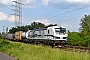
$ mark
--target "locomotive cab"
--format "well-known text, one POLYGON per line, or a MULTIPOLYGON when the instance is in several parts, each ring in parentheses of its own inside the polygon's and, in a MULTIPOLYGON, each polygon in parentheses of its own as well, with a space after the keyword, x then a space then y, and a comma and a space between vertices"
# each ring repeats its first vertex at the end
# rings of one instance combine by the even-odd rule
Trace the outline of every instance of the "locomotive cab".
POLYGON ((52 40, 51 41, 50 43, 55 44, 53 45, 66 44, 67 42, 67 37, 66 28, 62 26, 61 27, 57 26, 53 26, 51 27, 50 27, 46 30, 48 30, 48 39, 52 40))

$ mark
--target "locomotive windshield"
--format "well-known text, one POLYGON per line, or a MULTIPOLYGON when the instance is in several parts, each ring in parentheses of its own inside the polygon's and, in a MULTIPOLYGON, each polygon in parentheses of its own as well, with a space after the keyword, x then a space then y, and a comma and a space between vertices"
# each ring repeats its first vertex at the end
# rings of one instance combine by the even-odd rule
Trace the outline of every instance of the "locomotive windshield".
POLYGON ((55 28, 55 30, 56 34, 60 34, 61 33, 65 34, 66 33, 66 29, 64 28, 55 28))

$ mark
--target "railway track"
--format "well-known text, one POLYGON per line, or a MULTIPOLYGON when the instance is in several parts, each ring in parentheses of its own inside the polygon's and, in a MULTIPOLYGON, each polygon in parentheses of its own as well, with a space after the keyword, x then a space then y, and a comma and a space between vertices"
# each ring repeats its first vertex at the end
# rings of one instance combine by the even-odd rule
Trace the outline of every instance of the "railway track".
MULTIPOLYGON (((74 46, 66 45, 62 47, 60 46, 55 46, 51 48, 58 48, 66 50, 72 50, 84 52, 89 52, 90 54, 90 48, 86 47, 74 46)), ((23 41, 19 41, 17 42, 21 42, 23 41)), ((45 45, 43 46, 47 46, 49 45, 45 45)), ((10 40, 13 41, 15 40, 10 40)), ((25 43, 25 42, 24 41, 24 43, 25 43)))
POLYGON ((68 50, 73 50, 77 51, 86 52, 90 53, 90 48, 86 47, 74 46, 66 45, 63 47, 56 47, 58 48, 68 50))

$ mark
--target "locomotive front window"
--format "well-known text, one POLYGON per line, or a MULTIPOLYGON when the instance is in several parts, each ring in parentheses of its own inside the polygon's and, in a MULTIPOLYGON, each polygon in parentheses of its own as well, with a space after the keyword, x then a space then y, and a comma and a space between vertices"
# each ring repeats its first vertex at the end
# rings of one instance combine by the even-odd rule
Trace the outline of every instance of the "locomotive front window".
POLYGON ((66 29, 64 28, 55 28, 56 35, 57 34, 64 33, 65 34, 66 33, 66 29))
POLYGON ((64 33, 65 34, 66 33, 66 29, 64 28, 60 28, 60 33, 64 33))

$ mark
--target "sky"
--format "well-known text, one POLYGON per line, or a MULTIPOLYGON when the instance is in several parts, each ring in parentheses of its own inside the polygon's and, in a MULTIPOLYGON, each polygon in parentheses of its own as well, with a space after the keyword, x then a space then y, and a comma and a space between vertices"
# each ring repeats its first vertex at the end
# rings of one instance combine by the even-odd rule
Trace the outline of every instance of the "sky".
MULTIPOLYGON (((67 30, 76 32, 80 31, 78 30, 80 26, 79 23, 80 25, 80 21, 83 17, 84 19, 84 15, 89 15, 90 13, 90 0, 22 0, 22 3, 26 5, 23 5, 22 8, 22 25, 30 25, 33 21, 40 22, 46 25, 53 24, 57 24, 59 26, 64 26, 68 29, 67 30)), ((10 30, 13 26, 14 28, 14 22, 15 20, 13 15, 10 15, 14 13, 14 11, 10 10, 15 8, 10 5, 14 5, 14 2, 11 2, 16 0, 0 0, 0 29, 1 27, 0 32, 3 32, 3 27, 4 25, 4 30, 7 26, 10 30)))

